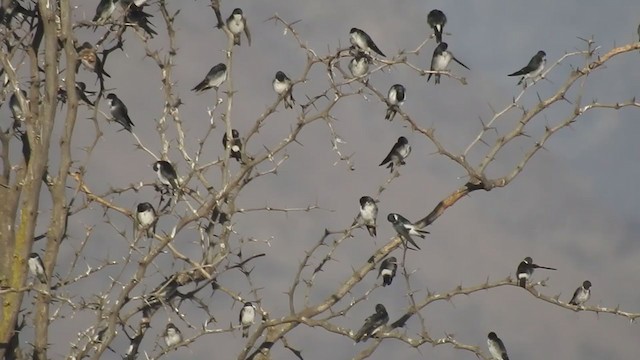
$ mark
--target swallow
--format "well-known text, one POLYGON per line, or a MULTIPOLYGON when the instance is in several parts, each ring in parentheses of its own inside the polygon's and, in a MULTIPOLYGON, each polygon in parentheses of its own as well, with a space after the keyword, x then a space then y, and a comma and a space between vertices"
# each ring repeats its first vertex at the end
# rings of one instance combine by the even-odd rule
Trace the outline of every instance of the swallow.
POLYGON ((443 29, 447 21, 446 15, 440 10, 434 9, 429 12, 427 16, 427 23, 434 31, 437 43, 441 43, 442 39, 443 29))
POLYGON ((132 132, 132 126, 134 126, 128 114, 128 110, 126 106, 114 93, 109 93, 107 97, 110 107, 110 112, 113 119, 115 121, 122 125, 125 130, 132 132))
POLYGON ((372 61, 371 57, 363 52, 359 52, 349 63, 348 67, 353 77, 358 78, 367 75, 369 70, 369 66, 372 61))
POLYGON ((505 346, 501 339, 497 336, 495 332, 491 332, 488 334, 487 345, 490 352, 494 360, 509 360, 505 346))
POLYGON ((405 159, 410 155, 411 149, 407 139, 402 135, 393 146, 391 150, 388 154, 380 164, 379 166, 382 166, 388 163, 387 168, 390 168, 390 172, 393 172, 395 167, 396 168, 401 165, 405 165, 405 159))
POLYGON ((293 108, 295 101, 292 95, 292 83, 290 79, 284 72, 278 71, 276 74, 272 84, 274 90, 278 95, 283 97, 284 104, 285 108, 293 108))
POLYGON ((517 85, 524 83, 526 88, 526 79, 534 79, 531 81, 535 81, 535 78, 540 75, 544 68, 546 61, 546 53, 541 50, 534 55, 526 66, 519 70, 515 72, 508 75, 509 76, 522 76, 517 85))
POLYGON ((356 334, 355 339, 356 343, 361 341, 365 342, 367 340, 372 336, 381 330, 384 325, 388 322, 389 318, 388 314, 385 308, 382 304, 377 304, 375 307, 375 313, 370 316, 366 319, 364 324, 356 334))
POLYGON ((40 257, 37 253, 31 253, 28 262, 28 266, 30 271, 32 275, 36 277, 40 283, 47 284, 47 277, 45 272, 43 263, 40 257))
MULTIPOLYGON (((445 71, 447 68, 451 60, 453 60, 465 68, 470 70, 467 66, 457 59, 448 49, 448 44, 442 41, 435 49, 432 57, 430 71, 445 71)), ((438 84, 440 83, 440 74, 436 72, 435 77, 435 83, 438 84)), ((427 80, 428 82, 434 73, 430 73, 427 80)))
POLYGON ((552 270, 557 270, 557 269, 549 267, 540 266, 536 264, 533 264, 531 257, 526 257, 519 265, 517 269, 517 277, 519 281, 519 286, 525 288, 526 288, 526 283, 531 277, 533 273, 534 269, 538 268, 552 270))
POLYGON ((78 62, 76 66, 76 73, 81 63, 85 69, 86 69, 97 74, 99 79, 103 82, 103 75, 110 77, 110 75, 104 70, 102 62, 98 56, 97 51, 89 42, 84 42, 81 46, 76 49, 78 56, 78 62))
POLYGON ((591 290, 590 292, 591 285, 591 281, 587 280, 583 282, 582 286, 576 289, 571 300, 568 304, 579 306, 581 306, 588 301, 591 295, 591 290))
POLYGON ((242 335, 243 338, 247 338, 249 335, 249 329, 255 320, 256 307, 250 302, 245 302, 240 312, 239 317, 239 321, 242 327, 243 332, 242 335))
POLYGON ((406 247, 407 242, 411 244, 419 250, 420 248, 415 242, 411 236, 411 235, 415 235, 423 239, 425 238, 425 234, 429 234, 429 232, 424 230, 419 229, 407 219, 401 215, 396 213, 389 213, 387 219, 388 221, 392 223, 394 229, 398 235, 404 242, 406 247))
POLYGON ((358 50, 364 52, 368 52, 373 51, 382 56, 386 56, 377 46, 373 41, 369 35, 362 30, 354 27, 350 31, 350 43, 358 50))
POLYGON ((191 90, 197 92, 202 92, 209 89, 214 88, 217 92, 218 89, 227 78, 227 66, 223 63, 219 63, 210 69, 204 80, 203 80, 191 90))
POLYGON ((376 226, 376 220, 378 212, 378 208, 375 200, 368 196, 362 196, 359 201, 360 205, 359 213, 355 221, 352 226, 358 223, 361 223, 365 225, 371 237, 377 237, 376 226))
POLYGON ((383 286, 391 285, 392 281, 396 274, 397 268, 397 258, 392 256, 383 260, 381 264, 379 269, 378 278, 382 275, 383 279, 383 286))
POLYGON ((246 23, 246 17, 244 17, 242 9, 236 7, 226 21, 226 25, 229 30, 233 35, 234 39, 234 45, 241 45, 241 34, 244 30, 245 35, 246 35, 249 46, 251 46, 251 37, 249 29, 246 23))
POLYGON ((33 10, 28 10, 21 5, 17 0, 3 0, 0 5, 0 24, 4 24, 7 28, 11 26, 11 21, 14 17, 21 22, 25 21, 26 17, 35 17, 36 15, 33 10))
POLYGON ((116 4, 119 0, 100 0, 100 1, 96 9, 96 12, 93 21, 102 24, 108 20, 116 9, 116 4))
POLYGON ((172 347, 182 342, 182 336, 181 332, 173 323, 169 322, 166 326, 166 328, 163 334, 164 340, 167 347, 172 347))
POLYGON ((25 110, 26 102, 28 99, 26 91, 20 90, 25 102, 24 107, 21 103, 20 99, 15 92, 11 94, 9 101, 9 105, 12 115, 14 119, 14 124, 19 121, 24 121, 26 112, 25 110))
POLYGON ((136 230, 137 230, 136 237, 138 237, 140 233, 144 231, 148 238, 152 238, 154 237, 156 225, 158 220, 157 215, 155 210, 151 204, 147 202, 142 202, 137 205, 135 220, 136 230))
MULTIPOLYGON (((239 133, 236 129, 232 129, 232 140, 230 144, 230 157, 236 159, 239 163, 244 163, 242 159, 242 143, 240 138, 239 133)), ((227 133, 225 132, 222 139, 223 148, 225 149, 227 148, 228 140, 227 133)))
POLYGON ((388 96, 387 100, 389 105, 385 117, 386 120, 392 121, 396 114, 400 106, 402 106, 406 98, 406 90, 404 86, 400 84, 396 84, 390 87, 388 92, 388 96))
POLYGON ((96 93, 95 92, 86 90, 86 86, 84 82, 76 82, 75 87, 77 95, 77 97, 88 105, 93 106, 94 106, 94 103, 90 101, 87 95, 88 94, 92 95, 96 93))
POLYGON ((147 19, 153 16, 143 11, 141 6, 138 6, 133 3, 125 10, 125 21, 134 25, 140 28, 149 35, 150 39, 151 38, 158 34, 151 26, 155 26, 147 19))
POLYGON ((153 170, 156 171, 158 179, 162 184, 170 187, 177 191, 179 187, 177 174, 174 168, 169 162, 162 160, 159 161, 156 161, 153 165, 153 170))

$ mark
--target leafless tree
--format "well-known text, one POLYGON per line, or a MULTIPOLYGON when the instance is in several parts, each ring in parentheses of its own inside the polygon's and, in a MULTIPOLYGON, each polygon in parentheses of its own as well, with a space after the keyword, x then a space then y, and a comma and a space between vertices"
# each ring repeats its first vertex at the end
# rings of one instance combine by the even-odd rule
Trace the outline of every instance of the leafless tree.
MULTIPOLYGON (((74 329, 65 358, 100 358, 108 351, 125 358, 162 358, 184 346, 226 333, 241 334, 237 313, 247 300, 257 305, 257 318, 243 349, 237 350, 237 359, 283 358, 273 352, 280 347, 303 360, 305 349, 289 341, 291 334, 302 327, 355 340, 358 327, 342 327, 337 320, 362 304, 373 311, 374 305, 365 301, 370 293, 383 291, 381 283, 368 277, 392 251, 400 259, 398 271, 408 300, 402 315, 391 319, 353 358, 371 358, 383 343, 394 339, 414 348, 447 344, 486 360, 491 358, 485 347, 459 340, 450 333, 440 338, 429 333, 423 313, 430 304, 501 287, 518 287, 513 276, 468 286, 452 285, 449 290, 435 293, 415 288, 404 258, 417 255, 404 247, 400 236, 366 249, 368 260, 343 271, 338 282, 331 282, 322 276, 350 238, 367 236, 362 224, 346 218, 343 227, 312 235, 314 242, 299 259, 286 294, 288 313, 272 312, 265 303, 262 289, 271 285, 254 280, 270 253, 271 239, 247 235, 235 219, 247 213, 302 213, 310 218, 324 210, 317 203, 295 207, 264 205, 240 206, 238 201, 251 185, 272 176, 282 177, 304 132, 326 133, 317 128, 325 127, 338 164, 344 164, 347 175, 355 166, 352 155, 346 154, 343 145, 348 138, 337 133, 337 106, 362 98, 390 106, 385 89, 377 88, 373 76, 398 67, 419 77, 434 72, 417 64, 418 55, 436 40, 425 28, 425 40, 410 51, 398 51, 388 59, 374 58, 366 77, 352 77, 345 65, 353 56, 352 50, 343 46, 323 52, 309 47, 294 21, 276 15, 268 20, 285 33, 280 40, 293 42, 301 48, 303 72, 291 77, 296 106, 291 110, 283 108, 286 94, 273 96, 271 104, 253 119, 251 128, 242 134, 240 155, 234 157, 231 140, 224 150, 220 144, 223 132, 229 140, 238 121, 234 75, 239 70, 235 55, 238 50, 221 14, 231 14, 232 5, 211 0, 211 11, 228 40, 223 54, 229 77, 218 91, 210 90, 208 131, 191 138, 181 111, 184 105, 174 72, 180 48, 177 23, 183 20, 178 7, 196 5, 160 0, 143 8, 151 13, 162 42, 150 42, 149 22, 137 22, 131 4, 121 5, 106 23, 87 21, 69 0, 3 1, 2 48, 3 103, 14 94, 24 113, 12 122, 3 121, 0 135, 2 168, 0 183, 1 296, 3 309, 0 319, 0 352, 4 358, 56 358, 62 355, 50 353, 52 329, 62 322, 74 329), (114 126, 110 112, 103 110, 110 83, 101 71, 115 68, 109 61, 110 53, 126 51, 129 46, 141 46, 156 68, 164 94, 163 108, 155 124, 158 136, 156 143, 142 140, 134 130, 130 136, 138 151, 148 154, 149 164, 164 159, 178 166, 179 189, 169 189, 157 181, 143 182, 131 179, 131 185, 103 190, 88 170, 105 137, 104 126, 114 126), (135 229, 136 213, 126 195, 152 191, 155 210, 164 231, 156 231, 151 239, 135 229), (260 131, 276 123, 279 112, 295 112, 296 120, 276 143, 255 143, 260 131), (165 324, 164 315, 184 330, 181 343, 167 348, 150 329, 153 321, 165 324), (44 242, 42 258, 49 283, 43 284, 28 276, 27 262, 36 242, 44 242), (87 107, 94 130, 91 140, 80 149, 76 143, 77 127, 80 106, 87 107), (100 79, 94 106, 85 104, 76 88, 77 77, 100 79), (228 321, 211 303, 211 291, 224 295, 234 314, 228 321), (107 238, 118 257, 88 252, 97 240, 107 238), (83 54, 78 32, 95 29, 94 40, 83 54), (101 66, 91 71, 80 64, 93 54, 101 66), (61 263, 63 243, 72 242, 66 251, 74 254, 69 262, 61 263), (29 348, 24 345, 25 329, 33 327, 29 348), (419 329, 403 329, 410 319, 419 323, 419 329), (67 226, 75 218, 82 218, 81 226, 67 226), (34 303, 27 302, 29 292, 36 295, 34 303), (212 148, 219 158, 208 160, 212 148)), ((573 67, 551 96, 537 96, 535 83, 521 90, 505 108, 495 110, 461 152, 440 140, 434 126, 426 127, 413 115, 396 106, 396 121, 434 146, 438 155, 457 165, 466 176, 435 206, 424 204, 424 215, 414 224, 424 230, 470 193, 509 186, 552 136, 594 110, 616 111, 640 106, 635 98, 605 103, 583 99, 591 74, 607 66, 615 68, 612 58, 637 55, 638 42, 602 50, 593 40, 584 39, 583 47, 550 61, 538 82, 568 63, 573 67), (488 170, 513 143, 525 149, 514 164, 500 172, 488 170), (569 103, 563 116, 547 115, 551 106, 569 103), (527 109, 525 100, 538 99, 527 109)), ((530 283, 526 290, 530 296, 571 312, 578 308, 544 291, 545 280, 530 283)), ((586 304, 579 311, 611 314, 634 321, 640 313, 586 304)), ((400 166, 377 188, 376 199, 400 177, 400 166)), ((444 71, 441 76, 464 87, 468 80, 454 72, 444 71)), ((387 226, 382 215, 377 226, 387 226)), ((102 183, 111 183, 101 174, 102 183)))

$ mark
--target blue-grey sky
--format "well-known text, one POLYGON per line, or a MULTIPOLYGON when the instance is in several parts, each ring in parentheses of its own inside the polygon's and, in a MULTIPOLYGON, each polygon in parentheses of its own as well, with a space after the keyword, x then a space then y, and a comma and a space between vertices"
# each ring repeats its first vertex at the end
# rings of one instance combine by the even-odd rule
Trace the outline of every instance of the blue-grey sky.
MULTIPOLYGON (((585 45, 578 37, 595 39, 601 54, 615 46, 638 40, 636 31, 639 20, 635 1, 506 2, 349 0, 340 2, 260 1, 222 1, 223 18, 240 6, 248 18, 254 44, 235 48, 232 78, 237 91, 230 119, 243 136, 276 97, 270 83, 277 69, 298 80, 307 56, 281 26, 265 20, 276 13, 288 21, 303 20, 294 26, 306 44, 321 55, 347 45, 350 27, 365 29, 388 56, 416 48, 432 31, 426 25, 427 12, 438 7, 448 16, 445 39, 451 51, 472 70, 451 63, 452 72, 469 80, 466 87, 445 75, 438 87, 404 65, 371 75, 370 83, 385 94, 392 83, 404 83, 408 92, 403 109, 423 127, 433 126, 441 142, 452 152, 460 153, 481 129, 480 120, 507 106, 518 93, 517 79, 505 76, 525 65, 538 50, 545 50, 549 64, 585 45)), ((635 183, 640 176, 638 108, 618 111, 593 111, 580 118, 573 126, 557 133, 507 188, 474 193, 451 208, 429 228, 431 235, 420 241, 421 251, 408 253, 407 264, 413 288, 438 292, 512 276, 523 257, 531 255, 536 263, 559 268, 556 272, 535 271, 537 281, 549 277, 548 286, 538 290, 566 301, 586 278, 593 282, 591 304, 640 311, 637 281, 639 195, 635 183)), ((240 214, 233 218, 238 235, 233 238, 268 240, 245 244, 245 254, 267 252, 267 256, 255 262, 254 281, 261 286, 262 305, 274 318, 288 313, 286 294, 301 258, 326 229, 345 229, 357 212, 359 196, 374 193, 390 176, 379 164, 399 136, 407 136, 414 150, 397 177, 381 195, 378 237, 372 240, 364 230, 356 230, 326 273, 320 274, 312 299, 321 299, 333 290, 394 234, 385 214, 396 211, 415 221, 425 215, 441 200, 465 182, 463 169, 438 154, 427 138, 412 130, 398 117, 392 123, 384 120, 385 106, 371 95, 347 99, 336 108, 334 127, 344 141, 340 151, 353 155, 354 171, 336 159, 328 127, 322 121, 309 125, 287 152, 290 157, 275 175, 266 176, 247 186, 237 201, 238 207, 303 207, 317 203, 323 210, 296 213, 240 214)), ((493 330, 504 340, 511 358, 632 359, 640 352, 638 325, 614 316, 569 311, 538 300, 519 288, 507 287, 455 299, 452 303, 434 304, 422 310, 428 331, 433 338, 453 333, 462 343, 485 346, 487 333, 493 330)), ((214 64, 225 61, 226 35, 215 27, 215 15, 206 1, 170 1, 170 10, 182 9, 175 22, 178 52, 173 73, 186 135, 186 149, 193 156, 208 125, 207 107, 212 107, 213 92, 197 96, 190 90, 214 64)), ((127 104, 136 135, 157 155, 162 148, 155 128, 164 103, 158 67, 144 55, 139 39, 128 30, 124 52, 114 52, 107 61, 107 85, 127 104)), ((102 137, 87 167, 87 182, 96 193, 142 181, 153 182, 152 157, 136 149, 133 137, 101 119, 102 137)), ((58 273, 69 271, 64 264, 83 239, 86 226, 97 224, 85 254, 94 265, 108 253, 116 259, 126 253, 128 244, 104 220, 102 209, 96 207, 73 219, 58 273)), ((588 78, 584 101, 623 101, 639 95, 638 55, 630 52, 588 78)), ((364 347, 325 331, 300 326, 287 338, 292 346, 302 349, 305 359, 350 358, 364 347)), ((335 324, 356 330, 378 302, 384 303, 394 320, 408 307, 405 282, 399 276, 390 287, 378 289, 335 324)), ((558 104, 533 122, 532 138, 518 140, 490 167, 489 175, 503 176, 523 155, 546 124, 555 124, 570 112, 571 104, 558 104)), ((169 356, 199 359, 235 357, 245 343, 238 332, 230 334, 211 335, 169 356)), ((414 349, 386 339, 372 358, 416 359, 420 358, 471 359, 475 355, 443 346, 414 349)), ((251 154, 273 146, 289 132, 301 110, 285 111, 281 107, 246 147, 251 154)), ((574 57, 559 66, 525 95, 522 104, 530 109, 540 97, 550 96, 582 59, 574 57)), ((52 353, 65 354, 88 318, 66 318, 61 325, 68 331, 51 333, 52 353)), ((239 306, 220 293, 210 298, 220 328, 237 321, 239 306)), ((307 83, 296 85, 294 95, 300 102, 327 87, 327 75, 318 67, 313 70, 307 83)), ((172 313, 158 313, 143 347, 150 352, 167 320, 172 320, 188 335, 191 330, 172 313)), ((80 109, 75 148, 78 160, 93 135, 93 123, 83 121, 90 113, 80 109)), ((174 245, 198 261, 201 250, 191 229, 175 239, 174 245)), ((151 188, 111 198, 120 206, 133 207, 138 201, 157 201, 151 188)), ((201 164, 222 156, 220 120, 205 148, 201 164)), ((156 5, 148 7, 160 36, 150 42, 150 47, 167 51, 166 32, 156 5)), ((225 274, 219 282, 248 296, 249 287, 239 274, 225 274)), ((409 62, 427 69, 435 44, 431 39, 418 55, 409 56, 409 62)), ((76 1, 78 20, 92 18, 98 1, 76 1)), ((167 255, 157 261, 164 276, 183 267, 167 255)), ((189 170, 172 141, 170 155, 180 174, 189 170)), ((374 271, 353 291, 356 298, 376 282, 374 271)), ((109 212, 114 227, 131 231, 130 220, 109 212)), ((81 286, 85 289, 109 282, 106 273, 81 286)), ((176 223, 176 217, 164 216, 159 227, 167 231, 176 223)), ((419 327, 416 317, 409 320, 407 333, 414 337, 419 327)), ((78 32, 79 42, 97 39, 90 30, 78 32)), ((515 116, 499 121, 498 130, 511 129, 515 116)), ((487 147, 480 144, 470 158, 479 161, 487 147)), ((273 357, 294 358, 278 344, 273 357)), ((217 169, 206 174, 215 185, 221 183, 217 169)), ((80 71, 79 78, 93 86, 92 75, 80 71)), ((193 325, 202 323, 193 312, 184 315, 193 325)), ((116 352, 125 353, 125 340, 114 342, 116 352)), ((105 100, 100 109, 108 111, 105 100)))

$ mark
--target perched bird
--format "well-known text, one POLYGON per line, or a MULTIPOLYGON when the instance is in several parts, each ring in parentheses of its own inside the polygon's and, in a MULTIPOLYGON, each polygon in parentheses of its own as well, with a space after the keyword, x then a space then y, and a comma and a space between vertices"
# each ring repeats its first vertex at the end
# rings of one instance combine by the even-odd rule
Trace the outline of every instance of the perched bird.
POLYGON ((381 264, 379 269, 378 278, 382 275, 383 279, 383 286, 391 285, 392 281, 396 274, 397 268, 397 258, 392 256, 383 260, 381 264))
POLYGON ((363 52, 359 52, 349 63, 348 67, 353 77, 358 78, 367 75, 369 70, 369 66, 372 61, 371 57, 363 52))
POLYGON ((379 166, 382 166, 388 163, 387 168, 390 168, 390 172, 393 172, 395 167, 396 168, 401 165, 405 165, 405 159, 410 155, 411 149, 407 139, 403 136, 400 136, 388 154, 380 164, 379 166))
POLYGON ((375 52, 382 56, 386 56, 377 46, 373 41, 369 35, 362 30, 354 27, 350 31, 350 43, 358 50, 367 53, 371 51, 375 52))
POLYGON ((582 305, 588 301, 591 295, 590 289, 592 284, 589 280, 583 282, 582 286, 577 288, 574 293, 572 298, 569 304, 578 306, 582 305))
POLYGON ((204 80, 203 80, 191 90, 197 92, 202 92, 209 89, 213 88, 217 91, 218 89, 227 78, 227 66, 223 63, 219 63, 210 69, 204 80))
POLYGON ((442 39, 443 29, 447 21, 446 15, 440 10, 434 9, 429 12, 427 16, 427 23, 434 31, 437 43, 441 43, 442 39))
MULTIPOLYGON (((467 66, 457 59, 448 49, 448 44, 442 41, 435 49, 432 57, 430 71, 445 71, 447 68, 451 60, 453 60, 465 68, 470 70, 467 66)), ((440 74, 436 72, 435 77, 435 83, 438 84, 440 83, 440 74)), ((427 80, 428 82, 434 73, 430 73, 427 80)))
POLYGON ((166 328, 164 334, 163 333, 165 343, 168 347, 172 347, 182 342, 182 336, 181 332, 173 323, 169 322, 166 326, 166 328))
POLYGON ((494 360, 509 360, 505 346, 501 339, 497 336, 495 332, 491 332, 488 334, 487 345, 490 352, 494 360))
POLYGON ((526 283, 531 277, 533 273, 534 269, 538 268, 552 270, 557 270, 557 269, 549 267, 540 266, 536 264, 533 264, 531 257, 526 257, 519 265, 517 269, 517 277, 519 281, 519 286, 526 288, 526 283))
POLYGON ((96 12, 93 21, 102 24, 109 19, 116 8, 116 4, 119 0, 100 0, 100 1, 96 9, 96 12))
POLYGON ((169 162, 162 160, 156 161, 153 165, 153 170, 156 171, 158 179, 162 184, 177 190, 179 187, 177 174, 173 166, 169 162))
POLYGON ((87 70, 97 73, 98 77, 102 85, 103 79, 103 75, 110 77, 110 75, 104 70, 102 62, 98 56, 97 51, 89 42, 84 42, 81 46, 76 49, 78 56, 78 62, 76 66, 76 73, 81 63, 87 70))
POLYGON ((93 95, 96 92, 86 90, 86 86, 84 82, 76 82, 75 87, 77 95, 77 97, 88 105, 93 106, 94 106, 94 103, 89 100, 87 94, 93 95))
POLYGON ((28 262, 28 266, 30 271, 32 275, 36 277, 40 283, 47 284, 47 277, 45 272, 43 263, 40 257, 37 253, 31 253, 28 262))
POLYGON ((245 302, 243 307, 240 312, 239 321, 242 327, 243 332, 241 337, 245 338, 249 336, 249 329, 255 320, 255 316, 256 310, 255 306, 250 302, 245 302))
POLYGON ((366 319, 364 324, 356 334, 355 339, 356 342, 365 341, 382 329, 383 326, 388 322, 389 318, 388 314, 385 308, 382 304, 377 304, 375 307, 375 313, 370 316, 366 319))
POLYGON ((158 33, 150 26, 155 26, 147 19, 153 16, 152 15, 143 11, 143 8, 132 3, 126 10, 125 15, 125 21, 132 24, 136 25, 148 34, 151 39, 158 33))
POLYGON ((414 235, 424 239, 425 238, 425 234, 429 234, 429 232, 424 230, 419 229, 407 219, 401 215, 396 213, 389 213, 387 219, 388 221, 392 223, 394 229, 406 245, 407 242, 410 243, 419 250, 420 248, 415 242, 410 235, 414 235))
POLYGON ((142 202, 137 205, 135 220, 135 223, 137 232, 136 237, 140 236, 139 235, 143 230, 148 238, 152 238, 154 237, 156 225, 158 220, 156 212, 154 208, 150 203, 146 202, 142 202))
POLYGON ((362 196, 359 201, 360 205, 359 213, 355 221, 352 226, 358 223, 361 223, 365 225, 371 237, 377 236, 376 229, 376 220, 378 212, 378 208, 375 200, 369 196, 362 196))
POLYGON ((9 106, 13 117, 15 122, 21 121, 25 121, 25 112, 26 102, 28 99, 27 91, 21 90, 20 91, 25 101, 24 107, 23 105, 18 97, 15 92, 11 94, 9 101, 9 106))
POLYGON ((107 97, 110 107, 110 112, 113 119, 115 121, 122 125, 127 131, 132 132, 133 123, 129 117, 127 108, 123 102, 113 93, 109 93, 107 97))
POLYGON ((640 25, 639 23, 637 31, 639 39, 640 42, 640 25))
POLYGON ((406 91, 404 86, 400 84, 396 84, 390 87, 388 92, 388 96, 387 100, 389 105, 385 117, 386 120, 392 121, 396 114, 400 106, 402 106, 406 98, 406 91))
MULTIPOLYGON (((242 143, 240 138, 239 133, 236 129, 232 129, 232 140, 230 146, 230 157, 236 159, 238 162, 243 163, 242 156, 242 143)), ((222 143, 225 150, 227 148, 228 140, 227 133, 225 132, 222 139, 222 143)))
POLYGON ((249 46, 251 46, 251 36, 248 27, 246 23, 246 17, 244 17, 242 9, 236 7, 226 21, 226 25, 229 30, 234 36, 234 45, 241 45, 241 34, 244 30, 245 35, 246 35, 249 46))
POLYGON ((541 50, 534 55, 526 66, 519 70, 515 72, 508 75, 509 76, 522 76, 517 85, 524 83, 525 88, 527 86, 526 79, 532 79, 532 81, 541 74, 544 68, 546 60, 546 53, 541 50))
POLYGON ((293 104, 295 104, 295 101, 292 95, 292 83, 290 79, 284 72, 278 71, 276 74, 272 84, 275 92, 279 95, 283 97, 284 104, 285 108, 293 108, 293 104))

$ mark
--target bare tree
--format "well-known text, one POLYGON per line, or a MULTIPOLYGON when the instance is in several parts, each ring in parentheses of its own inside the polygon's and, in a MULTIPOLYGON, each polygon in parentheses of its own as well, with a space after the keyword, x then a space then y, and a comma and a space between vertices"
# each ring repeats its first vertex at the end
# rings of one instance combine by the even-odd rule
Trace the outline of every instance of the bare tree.
MULTIPOLYGON (((414 214, 416 229, 428 230, 447 210, 473 192, 494 190, 511 184, 554 135, 594 110, 613 112, 640 106, 635 98, 601 101, 584 99, 592 74, 609 65, 615 72, 614 58, 636 55, 640 42, 603 49, 591 39, 582 39, 582 47, 553 59, 535 81, 527 85, 505 106, 473 125, 480 130, 460 151, 445 142, 433 126, 425 126, 420 114, 412 114, 375 83, 375 76, 397 69, 411 72, 417 79, 435 73, 463 88, 468 80, 457 71, 432 71, 418 59, 436 39, 425 26, 425 40, 410 50, 400 50, 386 58, 371 54, 361 57, 370 66, 363 76, 353 76, 347 64, 359 54, 345 44, 322 51, 310 47, 294 21, 275 15, 267 22, 285 33, 280 40, 296 43, 302 56, 302 72, 289 74, 289 88, 271 93, 270 104, 251 120, 240 118, 236 74, 252 70, 243 68, 236 55, 250 44, 234 45, 234 28, 224 17, 233 13, 232 5, 211 0, 209 12, 228 41, 212 51, 224 66, 224 78, 206 91, 208 120, 205 131, 193 133, 191 120, 182 116, 188 94, 180 93, 175 72, 181 50, 181 6, 205 6, 159 1, 140 6, 144 2, 120 1, 112 15, 91 22, 69 0, 3 1, 2 66, 4 104, 14 96, 21 111, 2 123, 0 198, 1 284, 0 351, 4 358, 99 358, 111 353, 124 358, 161 358, 186 346, 249 329, 243 348, 235 351, 237 359, 283 358, 278 347, 304 360, 305 348, 294 334, 301 328, 352 340, 372 338, 351 355, 354 359, 370 358, 391 338, 419 350, 424 345, 448 345, 486 360, 492 358, 484 345, 459 339, 451 333, 438 336, 429 332, 425 314, 429 305, 500 288, 518 288, 518 279, 512 275, 471 285, 452 284, 448 290, 434 292, 415 286, 407 258, 420 256, 401 235, 385 240, 380 235, 359 253, 365 261, 332 269, 352 238, 370 237, 357 214, 357 197, 353 201, 353 215, 339 228, 309 235, 305 254, 287 254, 297 270, 287 276, 287 294, 266 300, 264 289, 273 285, 265 280, 272 243, 283 239, 253 235, 242 226, 242 216, 254 213, 264 216, 283 213, 289 218, 321 219, 326 209, 321 202, 291 206, 267 195, 267 204, 251 193, 253 184, 273 179, 294 183, 290 170, 310 171, 290 163, 307 132, 331 145, 336 167, 347 175, 357 167, 354 154, 347 154, 349 135, 339 133, 339 107, 365 99, 369 106, 377 104, 397 114, 392 124, 404 124, 406 133, 431 143, 437 156, 459 167, 458 184, 435 205, 423 204, 423 214, 414 214), (135 46, 144 49, 146 68, 151 64, 161 83, 163 102, 154 120, 155 140, 137 131, 143 121, 152 122, 153 115, 134 117, 131 105, 126 123, 106 95, 118 93, 110 81, 119 65, 110 60, 135 46), (356 307, 373 314, 375 305, 368 296, 387 290, 371 276, 392 253, 397 257, 398 273, 406 302, 404 308, 394 310, 376 333, 356 334, 365 317, 343 323, 356 307), (149 162, 133 165, 147 169, 150 181, 129 178, 129 185, 113 187, 109 175, 124 176, 95 167, 96 158, 105 158, 111 149, 100 146, 114 136, 125 137, 149 162), (28 259, 39 241, 47 282, 28 275, 28 259), (552 74, 565 76, 552 93, 540 95, 535 88, 552 74), (169 321, 183 331, 180 339, 162 342, 159 335, 169 321), (52 330, 68 328, 69 345, 52 343, 52 330), (241 308, 255 306, 254 327, 249 320, 237 321, 241 308), (94 131, 90 135, 79 128, 86 112, 94 131), (492 167, 506 152, 515 162, 492 167), (285 300, 287 311, 274 311, 269 305, 285 300), (259 135, 269 128, 279 129, 269 141, 259 135), (131 203, 141 193, 152 208, 131 203), (285 126, 277 123, 285 113, 296 119, 285 126), (174 170, 175 177, 154 164, 159 160, 174 170), (114 133, 119 123, 128 126, 128 132, 114 133), (242 122, 248 129, 240 133, 235 129, 242 122), (28 301, 27 294, 36 294, 33 304, 28 301), (88 91, 95 82, 95 95, 88 91)), ((610 314, 633 321, 640 315, 614 306, 584 304, 577 306, 544 291, 547 280, 533 280, 526 285, 527 295, 563 310, 610 314)), ((405 166, 400 158, 390 174, 370 195, 376 201, 399 180, 401 172, 428 156, 415 152, 405 166)), ((195 79, 219 61, 204 59, 201 70, 189 69, 195 79)), ((376 226, 392 228, 381 212, 376 226)), ((247 15, 247 27, 263 21, 247 15)))

